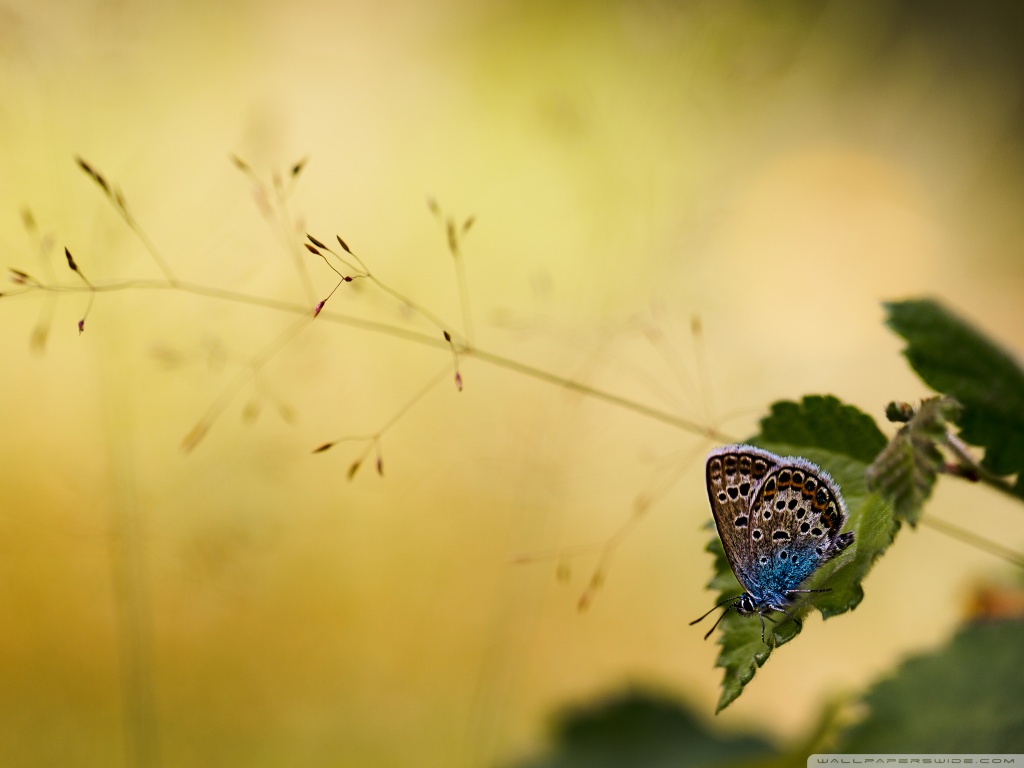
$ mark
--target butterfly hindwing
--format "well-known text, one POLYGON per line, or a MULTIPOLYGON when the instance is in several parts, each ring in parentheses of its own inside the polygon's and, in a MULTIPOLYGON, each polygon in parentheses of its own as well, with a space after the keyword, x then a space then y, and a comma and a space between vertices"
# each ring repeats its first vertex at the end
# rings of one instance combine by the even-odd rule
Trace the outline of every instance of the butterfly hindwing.
POLYGON ((794 458, 785 458, 769 475, 761 485, 751 507, 751 538, 750 557, 761 599, 777 604, 784 602, 791 590, 796 590, 821 565, 844 549, 852 540, 852 534, 841 535, 840 531, 846 519, 845 506, 837 486, 829 475, 809 462, 794 458))

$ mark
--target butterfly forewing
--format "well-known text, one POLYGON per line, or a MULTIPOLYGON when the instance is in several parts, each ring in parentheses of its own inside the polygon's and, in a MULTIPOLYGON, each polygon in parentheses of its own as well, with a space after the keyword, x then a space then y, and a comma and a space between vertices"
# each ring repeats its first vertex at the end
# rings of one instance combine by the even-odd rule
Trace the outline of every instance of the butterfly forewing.
POLYGON ((778 464, 778 457, 766 451, 745 445, 733 445, 720 448, 709 454, 706 465, 706 484, 714 519, 730 566, 742 587, 750 592, 754 579, 750 532, 752 527, 751 513, 753 502, 770 473, 778 464))

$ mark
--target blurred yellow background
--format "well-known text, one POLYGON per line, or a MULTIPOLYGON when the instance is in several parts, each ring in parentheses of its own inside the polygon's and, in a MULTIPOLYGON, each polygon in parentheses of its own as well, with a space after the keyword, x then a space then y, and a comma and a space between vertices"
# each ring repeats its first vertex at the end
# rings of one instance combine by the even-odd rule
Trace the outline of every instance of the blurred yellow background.
MULTIPOLYGON (((1021 13, 1016 6, 866 2, 334 3, 0 3, 0 244, 4 266, 79 289, 60 252, 66 246, 95 286, 163 279, 158 265, 73 158, 80 156, 121 189, 133 216, 181 281, 309 308, 332 289, 336 276, 299 245, 303 231, 327 242, 338 232, 381 280, 464 331, 454 266, 428 196, 459 221, 476 215, 463 247, 474 338, 479 348, 744 438, 773 400, 830 392, 882 420, 886 401, 927 396, 882 324, 881 299, 940 296, 1017 354, 1024 344, 1021 13), (308 156, 286 204, 297 233, 262 215, 254 183, 228 159, 234 153, 268 184, 308 156), (703 346, 691 337, 691 317, 702 319, 703 346)), ((0 765, 135 765, 499 765, 539 752, 556 708, 638 683, 671 692, 710 717, 717 697, 716 645, 687 623, 711 606, 702 459, 712 441, 467 355, 459 361, 465 391, 455 391, 450 350, 331 321, 330 312, 355 315, 440 337, 440 332, 365 281, 342 285, 325 309, 233 394, 204 440, 187 453, 180 442, 252 359, 299 317, 234 299, 147 287, 99 292, 80 338, 86 292, 0 296, 3 424, 0 517, 0 765), (621 546, 588 612, 575 610, 599 551, 558 559, 515 565, 516 557, 608 541, 646 492, 659 498, 621 546), (364 445, 350 442, 311 456, 321 442, 379 431, 436 374, 443 378, 381 437, 384 477, 368 461, 349 483, 345 475, 364 445)), ((909 652, 937 647, 953 632, 972 584, 1008 568, 991 556, 925 528, 904 532, 869 577, 862 606, 826 624, 812 618, 798 644, 780 650, 716 726, 758 729, 781 741, 805 734, 830 696, 857 691, 909 652)), ((1020 550, 1020 510, 987 490, 944 481, 928 513, 1020 550)))

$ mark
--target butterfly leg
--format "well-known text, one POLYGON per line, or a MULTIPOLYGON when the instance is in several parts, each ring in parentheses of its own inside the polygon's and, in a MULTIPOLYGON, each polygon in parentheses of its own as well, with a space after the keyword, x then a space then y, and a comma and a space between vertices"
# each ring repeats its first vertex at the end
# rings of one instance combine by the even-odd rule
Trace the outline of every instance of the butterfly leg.
POLYGON ((793 615, 783 608, 779 606, 772 606, 773 609, 783 613, 792 620, 799 630, 802 630, 802 622, 793 615))

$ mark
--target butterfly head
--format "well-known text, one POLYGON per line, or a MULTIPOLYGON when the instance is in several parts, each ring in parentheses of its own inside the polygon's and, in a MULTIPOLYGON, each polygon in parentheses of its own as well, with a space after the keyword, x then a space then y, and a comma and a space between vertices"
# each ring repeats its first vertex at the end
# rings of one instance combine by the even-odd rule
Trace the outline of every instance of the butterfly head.
POLYGON ((758 612, 758 607, 754 599, 750 594, 745 592, 736 599, 732 606, 740 616, 748 616, 758 612))

